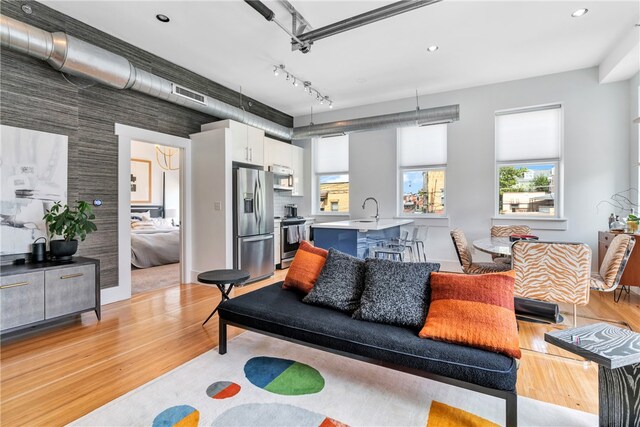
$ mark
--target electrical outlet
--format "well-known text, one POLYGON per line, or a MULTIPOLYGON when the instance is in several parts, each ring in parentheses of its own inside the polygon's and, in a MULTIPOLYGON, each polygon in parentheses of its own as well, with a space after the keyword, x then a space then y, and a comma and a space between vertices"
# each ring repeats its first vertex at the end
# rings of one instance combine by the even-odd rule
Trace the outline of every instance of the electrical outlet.
POLYGON ((215 202, 214 203, 214 210, 219 211, 222 209, 222 203, 218 201, 217 201, 215 202))

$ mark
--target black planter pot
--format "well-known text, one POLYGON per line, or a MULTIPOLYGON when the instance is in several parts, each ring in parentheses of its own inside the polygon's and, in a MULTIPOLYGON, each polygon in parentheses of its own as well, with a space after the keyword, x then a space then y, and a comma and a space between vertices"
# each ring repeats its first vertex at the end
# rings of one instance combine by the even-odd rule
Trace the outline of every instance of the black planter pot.
POLYGON ((59 260, 70 260, 72 256, 77 252, 78 246, 78 240, 72 240, 68 241, 64 240, 50 240, 50 250, 51 256, 59 260))

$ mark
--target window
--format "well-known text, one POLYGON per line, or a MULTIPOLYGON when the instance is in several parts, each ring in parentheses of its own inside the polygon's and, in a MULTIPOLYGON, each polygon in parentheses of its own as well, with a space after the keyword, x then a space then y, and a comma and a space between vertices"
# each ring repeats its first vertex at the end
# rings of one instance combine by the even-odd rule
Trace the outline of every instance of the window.
POLYGON ((349 140, 347 135, 343 136, 322 138, 314 140, 314 171, 316 179, 315 186, 316 190, 317 212, 349 213, 349 140))
POLYGON ((562 109, 559 104, 540 107, 506 111, 496 113, 496 123, 497 211, 498 215, 537 217, 558 217, 560 213, 560 175, 562 144, 562 109))
POLYGON ((400 215, 445 215, 445 191, 447 152, 447 124, 420 127, 398 128, 398 159, 400 215))

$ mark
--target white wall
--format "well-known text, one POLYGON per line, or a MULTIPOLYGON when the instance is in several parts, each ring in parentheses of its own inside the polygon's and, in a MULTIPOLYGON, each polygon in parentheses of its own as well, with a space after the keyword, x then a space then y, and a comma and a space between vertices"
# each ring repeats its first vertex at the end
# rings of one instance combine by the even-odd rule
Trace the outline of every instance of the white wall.
MULTIPOLYGON (((630 100, 629 107, 631 124, 630 125, 629 141, 630 167, 630 174, 629 178, 630 186, 640 190, 640 181, 639 183, 640 169, 638 166, 638 162, 640 159, 640 124, 633 123, 633 120, 640 117, 640 73, 637 73, 634 77, 629 80, 629 88, 630 100)), ((637 193, 631 195, 635 195, 635 203, 639 202, 637 193)))
MULTIPOLYGON (((460 120, 448 126, 447 211, 449 221, 430 221, 426 246, 429 258, 455 266, 457 261, 449 235, 449 228, 462 227, 470 240, 488 236, 495 211, 494 188, 495 171, 494 150, 494 112, 498 110, 560 102, 564 108, 564 197, 566 222, 531 222, 535 233, 545 239, 586 242, 591 246, 597 260, 597 231, 606 227, 609 211, 605 208, 597 211, 596 206, 599 201, 629 187, 630 166, 624 153, 629 153, 629 81, 599 85, 597 68, 593 68, 430 95, 420 96, 420 108, 427 108, 455 104, 460 104, 460 120), (553 228, 566 228, 566 230, 549 230, 553 228)), ((350 151, 351 213, 354 218, 372 214, 369 207, 362 213, 361 205, 364 197, 373 196, 379 199, 382 217, 395 216, 397 208, 395 130, 350 134, 350 151)), ((415 99, 403 99, 314 115, 314 123, 320 123, 410 110, 415 108, 415 99)), ((295 118, 295 126, 308 125, 309 118, 305 116, 295 118)), ((477 260, 489 260, 487 255, 475 253, 477 260)), ((310 141, 298 141, 299 146, 308 146, 310 141)), ((312 194, 308 183, 308 194, 312 194)))
MULTIPOLYGON (((162 176, 165 171, 165 182, 166 192, 165 209, 174 209, 177 211, 176 220, 179 215, 180 197, 180 174, 178 169, 168 171, 160 167, 157 161, 156 156, 155 144, 133 140, 131 142, 131 158, 142 159, 151 161, 152 175, 152 199, 150 204, 157 205, 161 205, 163 201, 162 198, 162 176)), ((172 159, 172 166, 177 168, 180 164, 180 152, 175 148, 170 148, 176 152, 172 159)), ((168 150, 170 147, 159 146, 163 150, 168 150)))

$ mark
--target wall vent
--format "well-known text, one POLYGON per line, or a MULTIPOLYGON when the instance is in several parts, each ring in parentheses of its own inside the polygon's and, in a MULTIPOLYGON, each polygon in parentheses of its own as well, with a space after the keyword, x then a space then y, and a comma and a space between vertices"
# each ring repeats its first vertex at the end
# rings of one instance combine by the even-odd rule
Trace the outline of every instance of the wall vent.
POLYGON ((172 83, 172 94, 187 98, 193 101, 206 105, 206 96, 181 86, 172 83))

